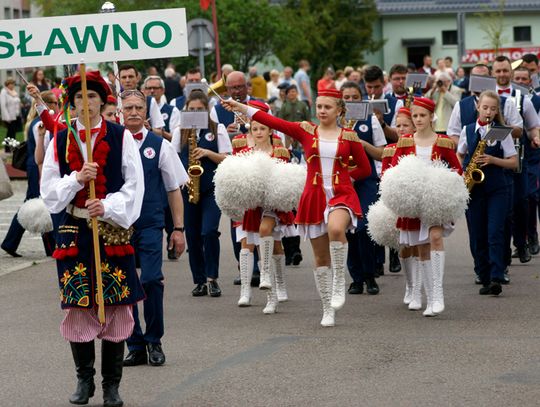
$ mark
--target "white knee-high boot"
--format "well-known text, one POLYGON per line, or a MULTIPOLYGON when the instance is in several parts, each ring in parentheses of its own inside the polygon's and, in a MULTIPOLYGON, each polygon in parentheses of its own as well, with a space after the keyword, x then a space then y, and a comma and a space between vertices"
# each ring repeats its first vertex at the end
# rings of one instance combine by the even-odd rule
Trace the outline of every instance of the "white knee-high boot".
POLYGON ((274 240, 272 236, 268 236, 266 237, 261 237, 259 246, 260 250, 260 281, 259 288, 264 290, 271 289, 272 285, 270 275, 271 265, 271 261, 274 243, 274 240))
POLYGON ((433 271, 431 263, 431 260, 420 261, 420 263, 422 270, 424 288, 426 295, 426 308, 422 314, 427 317, 435 316, 432 310, 433 304, 433 290, 434 278, 433 271))
POLYGON ((335 325, 335 310, 331 307, 332 285, 332 274, 331 270, 327 267, 319 267, 314 270, 314 275, 317 288, 322 302, 323 312, 323 317, 321 321, 321 325, 325 327, 331 327, 335 325))
POLYGON ((264 314, 272 314, 277 312, 278 302, 277 292, 276 287, 276 280, 275 271, 271 265, 270 274, 271 289, 266 291, 267 299, 266 307, 262 310, 264 314))
POLYGON ((285 257, 282 253, 281 255, 273 255, 272 258, 275 274, 276 283, 277 297, 279 302, 284 302, 288 300, 288 295, 284 276, 285 270, 285 257))
POLYGON ((432 311, 434 314, 438 314, 444 311, 445 307, 444 301, 443 286, 443 281, 445 262, 445 251, 431 251, 431 264, 433 272, 433 296, 432 311))
POLYGON ((252 293, 251 286, 251 280, 253 272, 254 258, 254 254, 248 250, 250 249, 242 249, 240 252, 239 259, 240 271, 241 287, 240 298, 238 302, 238 307, 246 307, 251 305, 251 297, 252 293))
POLYGON ((422 261, 415 257, 413 257, 415 264, 411 269, 412 283, 412 292, 411 301, 408 306, 409 310, 420 310, 422 306, 422 282, 423 278, 422 276, 423 270, 422 261))
POLYGON ((332 296, 331 305, 335 310, 339 310, 344 306, 345 300, 345 279, 346 257, 348 247, 348 243, 344 243, 337 241, 331 241, 329 245, 333 276, 332 296))
POLYGON ((408 305, 412 302, 413 296, 413 276, 414 270, 417 266, 417 259, 412 256, 405 258, 400 258, 400 261, 403 266, 404 273, 405 277, 406 286, 405 287, 405 295, 403 300, 404 304, 408 305))

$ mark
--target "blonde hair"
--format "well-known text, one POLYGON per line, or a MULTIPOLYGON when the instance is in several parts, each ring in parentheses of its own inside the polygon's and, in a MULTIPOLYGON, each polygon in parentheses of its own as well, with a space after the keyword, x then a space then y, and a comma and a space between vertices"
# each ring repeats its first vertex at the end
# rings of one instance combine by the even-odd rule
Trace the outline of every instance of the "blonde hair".
POLYGON ((482 98, 487 97, 493 99, 497 101, 497 112, 494 118, 494 121, 498 122, 499 124, 504 126, 505 124, 504 117, 501 111, 501 100, 498 94, 498 93, 495 92, 491 90, 484 90, 479 96, 477 104, 477 108, 479 106, 482 99, 482 98))

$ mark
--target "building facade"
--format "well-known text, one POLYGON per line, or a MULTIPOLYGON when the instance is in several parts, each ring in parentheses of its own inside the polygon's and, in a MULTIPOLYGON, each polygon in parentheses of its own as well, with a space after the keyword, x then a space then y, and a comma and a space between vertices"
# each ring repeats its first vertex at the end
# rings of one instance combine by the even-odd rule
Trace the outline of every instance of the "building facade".
MULTIPOLYGON (((434 64, 437 58, 452 57, 455 65, 471 66, 480 61, 491 62, 495 55, 492 42, 481 26, 486 22, 479 15, 504 9, 502 23, 502 44, 498 52, 509 56, 512 60, 519 59, 522 54, 531 52, 540 55, 540 0, 487 0, 475 1, 453 0, 416 1, 402 0, 376 0, 379 18, 374 24, 374 37, 385 40, 385 46, 376 53, 365 55, 368 63, 380 65, 387 70, 394 64, 413 62, 418 67, 422 66, 423 55, 431 54, 434 64), (465 22, 461 25, 464 45, 463 61, 459 62, 459 13, 465 22)), ((496 18, 492 17, 489 22, 497 24, 496 18)))

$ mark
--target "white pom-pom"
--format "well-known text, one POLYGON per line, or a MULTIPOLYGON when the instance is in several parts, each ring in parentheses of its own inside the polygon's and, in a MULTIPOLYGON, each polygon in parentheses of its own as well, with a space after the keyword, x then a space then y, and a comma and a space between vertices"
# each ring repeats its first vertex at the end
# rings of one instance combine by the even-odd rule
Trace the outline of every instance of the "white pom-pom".
POLYGON ((249 209, 253 209, 262 206, 267 185, 266 180, 271 172, 275 162, 265 153, 255 152, 257 153, 242 154, 233 156, 229 156, 217 167, 214 178, 216 203, 225 214, 237 219, 240 214, 249 209))
POLYGON ((378 244, 383 246, 387 246, 395 249, 399 249, 399 231, 396 226, 398 216, 390 209, 386 206, 382 200, 379 200, 370 206, 367 213, 367 228, 369 236, 378 244))
POLYGON ((22 227, 29 232, 42 234, 53 230, 53 225, 51 216, 42 199, 40 198, 35 198, 27 201, 21 206, 17 214, 17 218, 22 227))
POLYGON ((429 165, 414 155, 409 155, 401 158, 397 166, 388 169, 384 174, 380 183, 380 195, 385 204, 389 208, 401 217, 416 218, 420 217, 422 208, 421 203, 428 190, 427 180, 427 172, 429 165))
POLYGON ((276 160, 276 164, 273 166, 271 177, 268 177, 267 188, 263 208, 270 210, 275 210, 287 212, 297 208, 298 203, 303 192, 307 173, 306 168, 300 165, 276 160))
POLYGON ((469 198, 469 194, 462 177, 457 172, 450 170, 444 162, 437 161, 427 170, 428 179, 427 184, 429 187, 429 191, 423 198, 421 202, 421 214, 420 219, 428 226, 449 224, 456 221, 464 215, 469 198))

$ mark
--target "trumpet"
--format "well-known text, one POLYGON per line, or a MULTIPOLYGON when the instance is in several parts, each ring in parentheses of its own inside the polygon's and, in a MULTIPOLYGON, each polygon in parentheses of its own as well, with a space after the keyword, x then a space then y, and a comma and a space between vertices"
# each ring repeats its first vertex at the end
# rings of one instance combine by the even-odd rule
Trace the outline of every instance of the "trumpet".
MULTIPOLYGON (((221 91, 227 90, 225 86, 226 77, 225 74, 219 81, 212 85, 208 87, 208 92, 209 96, 212 92, 221 102, 225 102, 224 101, 223 97, 219 94, 218 90, 221 91)), ((235 116, 235 123, 238 119, 238 122, 244 125, 246 129, 249 129, 250 125, 248 120, 243 119, 239 113, 233 110, 232 112, 235 116)), ((201 82, 207 84, 206 78, 202 78, 201 82)))

